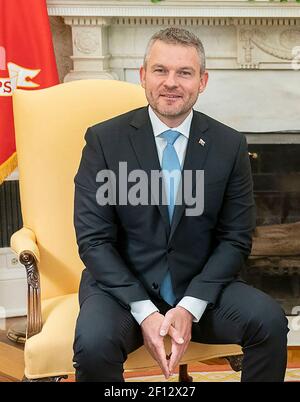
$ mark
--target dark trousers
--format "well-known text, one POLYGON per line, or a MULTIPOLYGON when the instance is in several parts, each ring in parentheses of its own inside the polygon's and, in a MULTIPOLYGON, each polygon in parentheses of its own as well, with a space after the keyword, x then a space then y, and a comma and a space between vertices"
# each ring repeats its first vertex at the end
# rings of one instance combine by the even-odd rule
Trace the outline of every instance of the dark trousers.
MULTIPOLYGON (((242 367, 242 381, 284 381, 287 359, 287 320, 282 309, 271 297, 241 281, 236 281, 227 286, 220 295, 218 302, 213 308, 208 308, 198 323, 194 323, 192 329, 192 341, 210 344, 238 344, 242 346, 244 355, 242 367)), ((79 316, 77 321, 74 345, 74 366, 76 370, 76 381, 123 381, 123 363, 127 360, 127 355, 142 345, 143 341, 140 327, 129 311, 123 308, 114 298, 104 292, 90 296, 82 303, 79 316)), ((162 302, 157 304, 161 312, 165 313, 170 306, 162 302)))

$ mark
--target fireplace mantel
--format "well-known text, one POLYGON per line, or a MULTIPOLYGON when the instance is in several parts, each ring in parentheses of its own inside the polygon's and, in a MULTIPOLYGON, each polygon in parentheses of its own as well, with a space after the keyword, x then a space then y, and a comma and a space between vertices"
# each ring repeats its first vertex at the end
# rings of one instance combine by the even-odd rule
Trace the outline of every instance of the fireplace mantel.
POLYGON ((150 0, 145 1, 141 0, 121 1, 123 0, 47 0, 49 16, 87 16, 124 17, 132 16, 133 17, 202 17, 217 18, 221 17, 252 18, 258 17, 263 18, 291 18, 300 17, 300 6, 295 1, 286 3, 273 2, 258 0, 251 2, 247 0, 217 1, 211 0, 207 1, 197 0, 165 0, 160 3, 151 3, 150 0))
MULTIPOLYGON (((146 45, 152 34, 162 28, 169 26, 178 26, 191 30, 200 37, 205 47, 207 66, 210 76, 209 84, 206 91, 200 96, 195 108, 241 131, 253 132, 300 131, 299 111, 300 45, 300 4, 293 1, 282 3, 257 0, 253 2, 246 0, 227 1, 177 0, 165 0, 159 3, 152 3, 148 0, 117 1, 113 0, 47 0, 49 14, 52 22, 56 46, 64 40, 59 27, 59 23, 69 30, 70 53, 59 56, 64 66, 67 59, 73 63, 73 68, 62 75, 65 82, 80 79, 117 79, 135 83, 139 83, 139 69, 142 64, 146 45)), ((283 137, 273 136, 278 141, 289 141, 296 136, 290 134, 283 137)), ((271 141, 272 136, 266 135, 264 140, 271 141)))

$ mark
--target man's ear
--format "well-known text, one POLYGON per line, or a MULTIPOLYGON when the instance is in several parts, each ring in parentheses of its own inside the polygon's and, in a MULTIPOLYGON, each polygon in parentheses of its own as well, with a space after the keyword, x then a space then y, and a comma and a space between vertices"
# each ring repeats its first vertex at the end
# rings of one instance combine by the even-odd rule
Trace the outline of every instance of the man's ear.
POLYGON ((209 76, 208 72, 206 71, 201 75, 199 89, 199 93, 200 93, 204 92, 205 88, 206 88, 209 76))
POLYGON ((140 82, 142 87, 145 88, 145 79, 146 71, 144 66, 141 66, 139 71, 140 77, 140 82))

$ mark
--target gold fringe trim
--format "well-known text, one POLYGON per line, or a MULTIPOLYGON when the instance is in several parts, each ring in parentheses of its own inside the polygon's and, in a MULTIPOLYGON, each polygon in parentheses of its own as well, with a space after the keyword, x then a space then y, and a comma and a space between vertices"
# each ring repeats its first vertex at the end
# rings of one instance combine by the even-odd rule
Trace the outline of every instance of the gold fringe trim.
POLYGON ((8 176, 16 169, 17 165, 17 154, 15 151, 5 162, 0 165, 0 186, 4 181, 7 176, 8 176))

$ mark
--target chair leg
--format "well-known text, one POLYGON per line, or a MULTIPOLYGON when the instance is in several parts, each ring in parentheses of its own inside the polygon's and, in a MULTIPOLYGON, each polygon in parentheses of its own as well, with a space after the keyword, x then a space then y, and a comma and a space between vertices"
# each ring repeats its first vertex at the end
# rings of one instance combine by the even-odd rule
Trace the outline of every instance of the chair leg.
POLYGON ((33 379, 28 379, 28 378, 24 376, 22 380, 22 382, 59 382, 63 379, 67 379, 68 377, 67 375, 63 375, 61 376, 48 377, 33 379))
POLYGON ((227 356, 225 357, 228 361, 232 369, 237 372, 242 370, 242 368, 243 354, 239 355, 231 356, 227 356))
POLYGON ((178 381, 181 382, 193 382, 193 377, 188 374, 188 365, 186 364, 181 364, 179 367, 179 374, 178 381))

